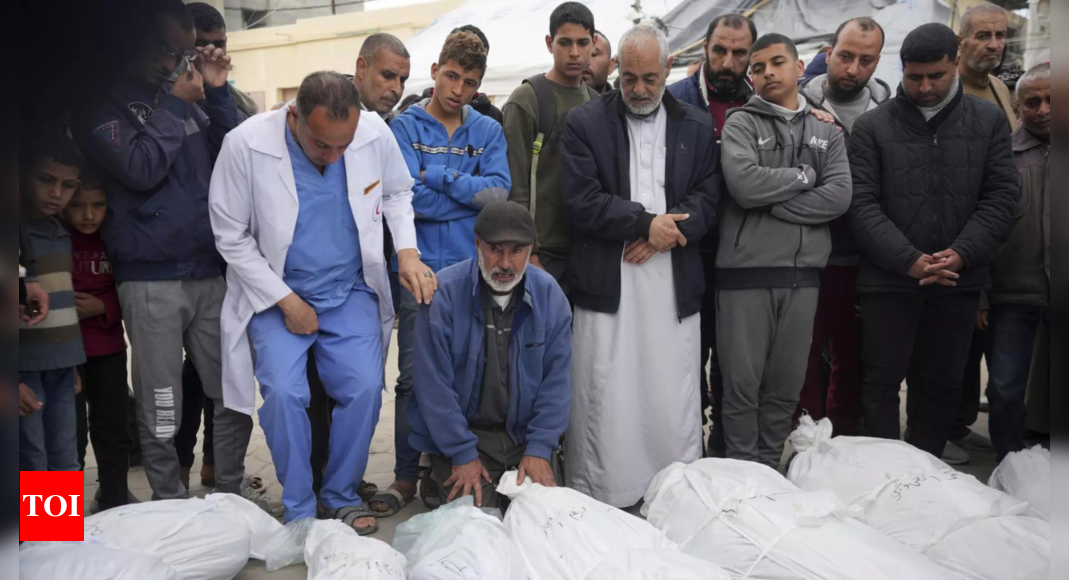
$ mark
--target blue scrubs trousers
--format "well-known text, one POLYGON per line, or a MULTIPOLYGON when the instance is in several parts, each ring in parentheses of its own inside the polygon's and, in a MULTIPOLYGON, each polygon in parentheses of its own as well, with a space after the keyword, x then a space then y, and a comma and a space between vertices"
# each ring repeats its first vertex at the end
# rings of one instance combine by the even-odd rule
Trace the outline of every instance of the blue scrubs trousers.
POLYGON ((329 454, 320 501, 326 509, 361 506, 358 488, 367 466, 371 439, 379 418, 384 383, 382 333, 376 295, 354 289, 342 305, 319 315, 319 332, 309 336, 297 336, 286 330, 283 312, 276 307, 255 316, 250 323, 248 332, 256 357, 256 377, 260 383, 264 403, 258 414, 274 461, 278 477, 284 488, 282 496, 286 523, 317 516, 317 506, 311 467, 311 426, 307 411, 311 399, 306 367, 309 349, 315 345, 315 361, 327 394, 338 403, 333 412, 329 454))

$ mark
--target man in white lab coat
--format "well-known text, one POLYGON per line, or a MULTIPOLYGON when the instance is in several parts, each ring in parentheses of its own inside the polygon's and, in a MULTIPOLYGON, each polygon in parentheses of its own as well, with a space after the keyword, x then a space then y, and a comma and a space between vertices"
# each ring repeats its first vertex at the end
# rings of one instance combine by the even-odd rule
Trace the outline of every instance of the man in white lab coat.
POLYGON ((422 303, 429 303, 438 284, 432 271, 419 261, 413 220, 411 178, 392 133, 377 115, 360 115, 359 92, 349 80, 334 72, 319 72, 306 78, 293 105, 252 119, 227 136, 213 175, 210 190, 211 219, 218 249, 228 263, 228 290, 222 316, 225 405, 251 415, 255 405, 254 376, 260 383, 264 402, 258 413, 281 482, 287 523, 318 516, 340 520, 363 535, 377 531, 374 514, 362 506, 357 489, 367 464, 369 447, 381 404, 385 353, 394 316, 382 246, 382 214, 390 221, 403 285, 422 303), (309 350, 313 345, 317 367, 328 393, 338 404, 334 410, 328 466, 318 504, 312 489, 310 423, 306 411, 311 397, 305 372, 309 350))

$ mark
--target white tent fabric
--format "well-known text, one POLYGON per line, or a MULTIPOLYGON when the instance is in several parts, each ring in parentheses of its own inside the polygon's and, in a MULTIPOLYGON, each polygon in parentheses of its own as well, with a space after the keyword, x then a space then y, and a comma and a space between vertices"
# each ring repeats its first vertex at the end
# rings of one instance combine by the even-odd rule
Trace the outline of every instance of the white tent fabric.
MULTIPOLYGON (((556 0, 532 0, 508 2, 497 0, 469 0, 456 9, 442 16, 405 44, 412 57, 411 76, 406 86, 406 94, 418 94, 434 84, 430 76, 430 67, 437 59, 445 39, 453 29, 468 24, 475 24, 487 35, 490 47, 487 72, 480 91, 493 97, 499 107, 525 78, 548 71, 554 62, 545 42, 549 29, 549 17, 560 2, 556 0)), ((595 26, 607 36, 615 49, 620 36, 634 24, 634 19, 644 15, 634 12, 632 0, 582 0, 591 10, 595 18, 595 26)), ((642 3, 646 16, 664 15, 682 0, 651 0, 642 3)))
MULTIPOLYGON (((831 37, 842 22, 854 17, 871 16, 886 30, 886 41, 876 76, 895 88, 901 79, 900 49, 905 36, 915 28, 925 23, 950 21, 951 11, 945 0, 774 0, 757 10, 753 17, 759 35, 771 32, 781 33, 796 40, 803 40, 824 35, 831 37)), ((685 0, 663 19, 669 30, 670 49, 676 51, 702 39, 709 23, 719 15, 730 12, 742 12, 759 4, 752 0, 685 0)), ((814 50, 802 50, 801 58, 807 63, 817 54, 814 50)))

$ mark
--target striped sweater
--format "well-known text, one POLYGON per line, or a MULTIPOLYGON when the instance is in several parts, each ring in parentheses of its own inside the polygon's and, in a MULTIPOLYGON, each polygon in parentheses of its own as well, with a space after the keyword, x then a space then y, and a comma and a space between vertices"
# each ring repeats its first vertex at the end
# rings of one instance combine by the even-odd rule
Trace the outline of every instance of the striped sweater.
POLYGON ((41 219, 30 219, 25 222, 26 233, 35 255, 38 281, 49 295, 50 304, 48 317, 37 326, 29 327, 20 322, 19 335, 19 372, 35 372, 71 368, 85 363, 86 359, 83 346, 79 321, 75 305, 72 277, 72 248, 69 234, 54 218, 41 219))

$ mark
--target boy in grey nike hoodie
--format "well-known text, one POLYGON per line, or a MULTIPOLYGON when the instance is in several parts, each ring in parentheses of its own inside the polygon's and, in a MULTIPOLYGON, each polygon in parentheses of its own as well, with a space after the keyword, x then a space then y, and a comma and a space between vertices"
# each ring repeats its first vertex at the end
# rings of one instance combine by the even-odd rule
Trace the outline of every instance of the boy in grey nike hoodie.
POLYGON ((843 136, 837 126, 819 121, 798 91, 797 82, 805 70, 791 39, 772 33, 756 41, 751 52, 751 73, 758 94, 745 106, 730 112, 723 131, 722 164, 729 191, 722 206, 716 285, 718 351, 724 383, 724 426, 727 457, 778 467, 804 381, 818 299, 820 276, 832 250, 828 223, 847 212, 851 202, 852 180, 843 136))

